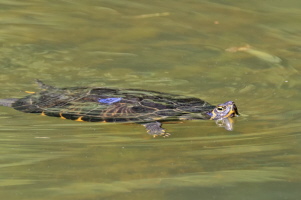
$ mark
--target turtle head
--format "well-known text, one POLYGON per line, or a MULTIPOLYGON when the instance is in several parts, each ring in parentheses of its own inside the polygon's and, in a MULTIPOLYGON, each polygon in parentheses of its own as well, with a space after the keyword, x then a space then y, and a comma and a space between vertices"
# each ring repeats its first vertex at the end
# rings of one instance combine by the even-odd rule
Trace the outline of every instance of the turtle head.
POLYGON ((210 119, 214 120, 218 120, 226 118, 234 117, 238 115, 239 115, 237 108, 234 102, 233 101, 229 101, 222 104, 217 105, 213 110, 207 113, 207 114, 212 117, 210 119))

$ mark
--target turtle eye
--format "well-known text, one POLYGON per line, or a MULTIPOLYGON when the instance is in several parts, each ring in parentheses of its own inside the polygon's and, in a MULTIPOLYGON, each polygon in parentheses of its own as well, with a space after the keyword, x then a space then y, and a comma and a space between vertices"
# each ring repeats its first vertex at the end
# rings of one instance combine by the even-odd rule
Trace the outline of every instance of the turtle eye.
POLYGON ((217 107, 217 111, 223 111, 224 109, 224 107, 220 106, 221 107, 217 107))

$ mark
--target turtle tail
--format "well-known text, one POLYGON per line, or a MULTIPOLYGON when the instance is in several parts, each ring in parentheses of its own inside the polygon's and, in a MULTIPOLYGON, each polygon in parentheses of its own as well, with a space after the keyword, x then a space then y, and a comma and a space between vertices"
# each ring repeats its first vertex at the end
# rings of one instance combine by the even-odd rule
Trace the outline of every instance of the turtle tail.
POLYGON ((18 99, 16 98, 10 98, 6 99, 0 99, 0 106, 12 107, 12 104, 16 102, 18 99))

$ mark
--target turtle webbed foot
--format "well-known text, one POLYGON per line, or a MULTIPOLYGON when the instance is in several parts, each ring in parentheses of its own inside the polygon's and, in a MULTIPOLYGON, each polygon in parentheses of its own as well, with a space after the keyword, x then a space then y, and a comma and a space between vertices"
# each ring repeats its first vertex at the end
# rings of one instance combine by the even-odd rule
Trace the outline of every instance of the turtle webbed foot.
POLYGON ((151 122, 149 123, 143 124, 143 127, 144 125, 146 129, 148 134, 152 135, 153 137, 160 136, 167 137, 171 134, 165 132, 165 128, 164 130, 161 126, 162 124, 159 122, 151 122))

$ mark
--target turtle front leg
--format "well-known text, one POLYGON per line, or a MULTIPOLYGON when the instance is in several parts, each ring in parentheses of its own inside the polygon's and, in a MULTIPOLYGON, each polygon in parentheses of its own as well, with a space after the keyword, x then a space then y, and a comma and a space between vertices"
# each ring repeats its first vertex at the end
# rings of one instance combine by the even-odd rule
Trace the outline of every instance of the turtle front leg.
POLYGON ((167 137, 171 134, 165 132, 165 128, 164 130, 161 126, 163 125, 159 122, 151 122, 149 123, 143 124, 143 127, 144 125, 146 129, 148 134, 152 135, 153 137, 160 136, 167 137))

